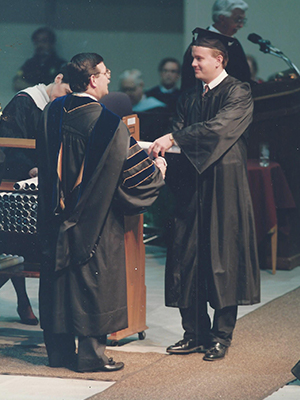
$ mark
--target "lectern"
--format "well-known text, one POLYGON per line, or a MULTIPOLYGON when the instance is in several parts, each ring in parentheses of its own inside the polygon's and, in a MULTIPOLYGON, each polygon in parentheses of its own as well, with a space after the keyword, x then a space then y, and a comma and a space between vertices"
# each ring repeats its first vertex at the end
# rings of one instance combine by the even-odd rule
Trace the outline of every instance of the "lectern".
MULTIPOLYGON (((143 215, 138 215, 134 216, 125 216, 125 242, 126 264, 127 286, 128 327, 128 328, 111 334, 109 337, 113 344, 124 338, 137 333, 141 340, 145 338, 146 320, 146 297, 145 274, 145 247, 143 241, 143 215)), ((139 141, 139 120, 136 114, 122 118, 127 126, 132 136, 139 141)))
POLYGON ((284 79, 280 81, 273 81, 260 84, 255 86, 252 91, 254 100, 254 119, 251 127, 249 140, 248 155, 250 159, 259 159, 259 143, 268 143, 270 150, 270 160, 278 163, 282 169, 292 194, 296 207, 288 212, 281 213, 277 210, 279 219, 278 224, 278 246, 277 269, 282 269, 289 270, 299 265, 300 261, 300 149, 300 136, 299 132, 300 120, 300 78, 295 79, 284 79), (286 224, 286 219, 289 219, 290 230, 283 229, 286 224), (285 220, 282 227, 281 219, 285 220))

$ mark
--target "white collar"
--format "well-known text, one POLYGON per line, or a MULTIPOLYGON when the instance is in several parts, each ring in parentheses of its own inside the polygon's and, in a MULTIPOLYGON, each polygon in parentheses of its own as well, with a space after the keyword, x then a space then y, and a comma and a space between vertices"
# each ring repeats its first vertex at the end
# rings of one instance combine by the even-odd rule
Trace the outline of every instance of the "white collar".
POLYGON ((164 86, 160 85, 159 87, 161 92, 164 93, 173 93, 176 89, 176 87, 174 87, 170 89, 166 89, 164 86))
POLYGON ((74 95, 81 97, 90 97, 92 99, 97 101, 98 102, 97 98, 92 95, 85 92, 73 92, 73 96, 74 95))
MULTIPOLYGON (((209 89, 211 90, 217 86, 228 76, 227 72, 223 69, 221 73, 212 81, 208 84, 209 89)), ((203 81, 203 88, 205 84, 203 81)))
POLYGON ((38 108, 42 110, 44 110, 45 106, 50 102, 50 99, 46 89, 48 87, 44 84, 39 84, 32 87, 29 87, 25 89, 20 91, 20 92, 24 92, 30 95, 30 96, 33 100, 38 108))
POLYGON ((216 29, 213 25, 210 25, 208 28, 209 31, 212 31, 216 33, 221 34, 221 32, 216 29))
MULTIPOLYGON (((222 35, 224 36, 228 36, 229 35, 225 35, 223 34, 212 25, 211 24, 208 28, 208 30, 222 35)), ((232 36, 233 38, 236 36, 232 36)))

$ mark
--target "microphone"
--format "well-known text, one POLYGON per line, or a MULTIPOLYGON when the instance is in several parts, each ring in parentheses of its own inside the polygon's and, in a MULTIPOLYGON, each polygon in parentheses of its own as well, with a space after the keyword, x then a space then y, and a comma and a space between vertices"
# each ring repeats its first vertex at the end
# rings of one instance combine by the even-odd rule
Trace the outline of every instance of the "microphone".
POLYGON ((272 46, 270 41, 262 39, 262 37, 254 33, 252 33, 248 35, 248 40, 255 44, 259 44, 260 46, 260 51, 265 52, 263 53, 268 53, 272 52, 278 54, 282 54, 281 50, 278 49, 272 46))

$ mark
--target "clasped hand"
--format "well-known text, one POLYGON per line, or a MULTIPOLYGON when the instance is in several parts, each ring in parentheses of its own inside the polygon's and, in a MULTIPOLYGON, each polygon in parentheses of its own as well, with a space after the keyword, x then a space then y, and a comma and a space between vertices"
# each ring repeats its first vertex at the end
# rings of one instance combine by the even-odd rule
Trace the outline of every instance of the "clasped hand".
POLYGON ((148 150, 148 152, 149 156, 152 152, 154 158, 158 157, 160 154, 163 158, 164 156, 166 151, 172 147, 174 143, 171 139, 171 135, 169 134, 167 134, 155 140, 150 146, 148 150))

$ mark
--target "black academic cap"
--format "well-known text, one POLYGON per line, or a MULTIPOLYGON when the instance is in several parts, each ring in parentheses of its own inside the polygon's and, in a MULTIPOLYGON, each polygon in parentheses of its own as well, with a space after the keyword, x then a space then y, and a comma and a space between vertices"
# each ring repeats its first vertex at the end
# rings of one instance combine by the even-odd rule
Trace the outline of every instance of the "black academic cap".
POLYGON ((224 46, 227 51, 229 50, 229 47, 238 45, 237 44, 237 40, 235 38, 212 31, 205 29, 204 29, 197 27, 192 32, 193 36, 192 45, 198 45, 202 39, 211 39, 220 41, 224 46))

